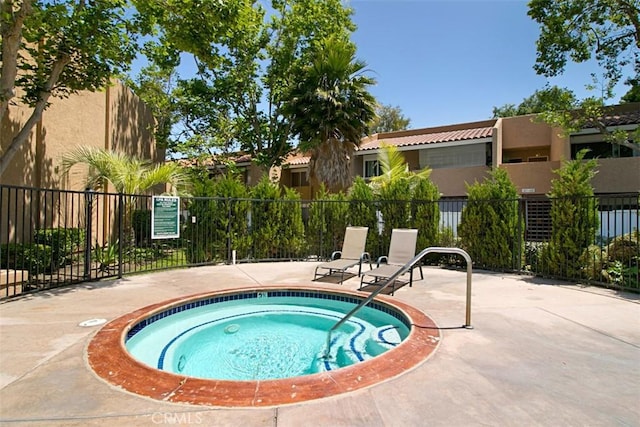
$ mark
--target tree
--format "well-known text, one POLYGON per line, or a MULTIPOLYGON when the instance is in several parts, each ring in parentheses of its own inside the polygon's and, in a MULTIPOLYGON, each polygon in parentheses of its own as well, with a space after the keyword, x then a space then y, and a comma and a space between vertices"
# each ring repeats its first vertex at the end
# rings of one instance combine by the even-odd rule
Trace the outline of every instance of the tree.
MULTIPOLYGON (((388 247, 393 228, 406 228, 416 222, 412 214, 417 212, 411 202, 416 195, 416 189, 420 190, 417 195, 420 200, 424 200, 425 192, 430 191, 421 183, 425 181, 430 182, 431 169, 425 168, 418 172, 411 172, 403 156, 395 146, 383 145, 378 157, 382 174, 372 179, 370 184, 380 201, 380 209, 384 225, 382 235, 382 247, 388 247)), ((427 230, 421 230, 418 240, 423 244, 427 239, 426 233, 431 233, 427 230)))
POLYGON ((170 184, 174 192, 182 190, 186 183, 186 177, 181 167, 176 163, 171 162, 159 164, 152 164, 148 161, 128 156, 122 153, 110 151, 93 147, 79 146, 64 155, 62 161, 64 175, 74 166, 78 164, 84 164, 90 167, 90 171, 87 181, 87 187, 95 190, 103 188, 105 180, 112 184, 116 192, 131 195, 135 195, 143 193, 159 184, 170 184))
POLYGON ((397 131, 406 129, 409 127, 411 120, 403 115, 399 106, 394 106, 378 104, 376 107, 376 117, 370 127, 370 133, 374 134, 377 133, 397 131))
POLYGON ((291 100, 283 109, 285 116, 290 120, 294 135, 300 138, 300 150, 312 152, 309 167, 311 185, 316 188, 323 182, 331 192, 346 190, 351 184, 351 157, 362 136, 367 133, 368 125, 374 117, 375 101, 367 89, 375 80, 364 75, 366 64, 355 58, 355 46, 347 40, 331 36, 318 45, 310 62, 302 71, 300 82, 292 88, 289 95, 291 100))
POLYGON ((636 77, 640 71, 640 8, 636 0, 530 0, 528 15, 541 25, 541 31, 537 43, 537 56, 534 68, 538 74, 550 77, 562 74, 569 59, 576 62, 584 62, 594 58, 606 71, 605 77, 614 85, 622 78, 624 67, 631 64, 635 67, 636 77))
POLYGON ((0 33, 2 37, 2 70, 0 80, 0 123, 4 119, 19 88, 21 93, 20 101, 33 108, 30 116, 2 153, 0 160, 0 175, 6 170, 15 154, 27 140, 32 130, 50 103, 52 97, 64 97, 83 90, 95 91, 108 85, 112 77, 124 71, 134 57, 136 46, 131 21, 127 17, 124 0, 106 0, 95 2, 64 0, 54 2, 31 0, 4 0, 0 7, 0 33))
POLYGON ((580 261, 582 255, 594 241, 597 227, 599 223, 597 205, 591 182, 596 173, 597 163, 595 159, 583 161, 586 151, 579 152, 576 159, 564 162, 559 170, 553 171, 559 176, 551 182, 551 190, 548 195, 551 200, 551 236, 548 247, 543 254, 543 259, 552 274, 564 277, 580 277, 580 271, 583 266, 580 261))
POLYGON ((135 235, 132 225, 132 220, 135 196, 143 193, 160 184, 170 184, 174 193, 184 190, 186 183, 186 176, 180 166, 173 162, 158 164, 153 164, 148 161, 120 153, 92 147, 78 146, 64 155, 62 161, 63 174, 67 174, 73 166, 80 164, 86 165, 90 168, 86 186, 95 190, 104 189, 106 181, 110 183, 118 193, 124 194, 126 198, 124 209, 124 227, 130 239, 129 244, 133 245, 135 241, 135 235))
POLYGON ((506 104, 501 107, 493 107, 493 118, 505 117, 509 117, 539 113, 546 111, 573 110, 577 105, 577 101, 573 92, 568 89, 555 86, 551 86, 540 90, 536 90, 532 95, 526 98, 517 106, 513 104, 506 104))
POLYGON ((463 246, 477 265, 495 268, 507 269, 514 268, 514 260, 517 247, 520 243, 521 235, 517 231, 518 219, 518 195, 517 190, 511 181, 505 169, 495 169, 490 172, 490 176, 481 183, 477 182, 467 187, 468 201, 462 212, 458 232, 463 246))
POLYGON ((534 67, 537 73, 549 77, 562 74, 569 59, 578 63, 595 59, 603 69, 605 83, 602 89, 602 95, 598 97, 590 97, 578 103, 577 109, 557 109, 544 112, 541 118, 549 124, 563 128, 566 133, 579 130, 586 126, 598 128, 607 141, 627 147, 635 152, 640 153, 638 132, 621 131, 609 132, 605 124, 605 119, 609 113, 604 101, 613 97, 613 87, 624 77, 625 69, 629 64, 633 67, 635 76, 627 76, 626 83, 632 87, 625 97, 634 99, 640 77, 640 6, 637 1, 621 0, 530 0, 528 14, 541 25, 541 32, 537 42, 537 58, 534 67))
MULTIPOLYGON (((352 9, 343 6, 342 0, 272 0, 268 16, 260 3, 249 0, 233 0, 222 2, 208 2, 186 1, 196 12, 186 12, 176 6, 166 10, 155 3, 138 0, 149 10, 149 23, 161 34, 157 42, 146 46, 147 55, 154 66, 148 70, 162 69, 166 66, 175 68, 183 57, 192 58, 197 65, 197 75, 179 77, 174 88, 165 93, 175 111, 176 123, 168 143, 169 153, 181 153, 195 156, 240 150, 251 155, 256 163, 266 168, 279 164, 293 148, 290 123, 281 112, 290 87, 298 82, 303 65, 309 63, 317 42, 331 35, 346 37, 356 28, 351 20, 352 9), (190 20, 191 14, 196 14, 197 25, 193 25, 190 20), (218 14, 224 16, 224 25, 219 24, 218 14), (210 17, 203 23, 199 15, 210 17), (164 58, 178 58, 177 62, 168 61, 164 58)), ((145 101, 153 104, 159 100, 159 112, 165 103, 163 98, 148 99, 144 93, 139 94, 145 101)))

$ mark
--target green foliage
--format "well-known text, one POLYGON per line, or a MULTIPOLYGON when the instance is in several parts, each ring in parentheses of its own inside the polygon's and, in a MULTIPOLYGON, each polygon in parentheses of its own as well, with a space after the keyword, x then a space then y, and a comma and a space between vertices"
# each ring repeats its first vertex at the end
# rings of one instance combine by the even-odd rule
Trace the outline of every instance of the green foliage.
MULTIPOLYGON (((536 73, 549 77, 556 76, 563 73, 568 60, 580 63, 594 58, 606 70, 606 78, 610 80, 612 87, 621 79, 624 67, 636 59, 640 48, 640 25, 638 19, 640 12, 637 2, 623 2, 608 0, 568 0, 564 1, 548 0, 530 0, 528 15, 541 25, 541 29, 537 44, 537 55, 535 67, 536 73)), ((636 62, 636 72, 640 71, 636 62)))
POLYGON ((520 243, 520 236, 518 232, 518 211, 517 190, 504 169, 493 169, 483 183, 475 183, 467 187, 468 201, 462 212, 461 219, 458 230, 462 246, 470 255, 475 265, 484 267, 506 269, 519 267, 514 265, 514 250, 520 243))
POLYGON ((247 0, 226 0, 222 2, 203 2, 192 0, 164 3, 145 0, 135 0, 143 29, 157 33, 157 41, 146 43, 144 51, 151 63, 136 80, 135 90, 152 108, 159 118, 159 141, 165 140, 170 153, 211 154, 220 150, 229 151, 240 150, 250 155, 259 165, 267 167, 280 164, 292 148, 291 125, 281 112, 287 100, 289 88, 298 82, 303 65, 308 64, 317 47, 317 42, 331 35, 347 39, 355 27, 351 19, 352 11, 340 0, 301 0, 262 2, 247 0), (188 79, 175 73, 182 58, 193 59, 198 66, 196 78, 188 79), (172 125, 181 132, 167 132, 172 125))
POLYGON ((384 224, 382 232, 382 247, 388 248, 393 228, 407 228, 419 223, 427 226, 425 230, 421 232, 420 244, 424 244, 436 235, 438 217, 429 214, 429 208, 421 207, 420 218, 413 217, 419 209, 411 204, 411 199, 420 200, 423 196, 428 198, 424 200, 438 200, 439 192, 436 186, 429 179, 432 170, 426 168, 418 172, 410 172, 403 156, 395 146, 383 145, 382 149, 378 156, 382 175, 375 177, 371 180, 371 185, 379 200, 379 206, 384 224), (429 224, 421 222, 428 220, 429 224), (436 221, 435 225, 430 221, 436 221))
POLYGON ((376 116, 371 125, 369 131, 371 134, 403 130, 407 129, 410 125, 411 120, 403 115, 399 106, 396 106, 377 104, 376 109, 376 116))
POLYGON ((355 57, 356 48, 347 38, 333 36, 319 42, 308 63, 302 69, 297 84, 291 87, 288 93, 289 100, 283 107, 282 111, 286 119, 290 120, 293 133, 300 141, 299 148, 304 151, 311 151, 310 172, 311 183, 324 183, 331 192, 347 190, 351 184, 351 166, 350 157, 363 135, 367 133, 368 125, 374 117, 375 100, 367 88, 376 81, 365 75, 366 64, 355 57))
POLYGON ((595 240, 595 232, 599 224, 597 209, 597 200, 593 195, 591 181, 596 173, 596 160, 582 161, 586 152, 582 151, 578 155, 576 160, 564 162, 561 168, 553 172, 559 175, 557 179, 552 180, 551 189, 549 196, 551 200, 551 208, 550 212, 552 229, 548 249, 545 254, 545 263, 552 274, 562 277, 578 277, 581 269, 580 258, 583 253, 595 240))
POLYGON ((296 190, 289 188, 285 188, 282 200, 282 213, 280 225, 280 230, 279 251, 285 256, 289 255, 290 258, 300 258, 306 248, 305 229, 303 221, 300 195, 296 190))
POLYGON ((438 202, 440 195, 438 187, 429 179, 420 179, 414 187, 411 206, 411 214, 412 222, 411 227, 418 229, 417 249, 418 251, 431 246, 437 246, 439 243, 439 230, 440 212, 438 202))
POLYGON ((45 245, 51 247, 51 264, 50 269, 56 269, 72 262, 74 252, 85 243, 85 230, 78 228, 63 228, 44 229, 35 231, 34 236, 34 243, 45 245))
POLYGON ((508 117, 547 112, 548 111, 569 111, 577 108, 577 100, 573 92, 567 89, 554 86, 548 86, 541 90, 536 90, 533 95, 526 98, 517 106, 513 104, 506 104, 501 107, 493 107, 493 118, 504 117, 508 117))
POLYGON ((144 210, 134 210, 132 213, 132 227, 134 232, 135 238, 135 244, 137 247, 146 246, 150 244, 151 240, 151 217, 152 215, 151 210, 146 209, 144 210))
POLYGON ((636 228, 635 230, 624 235, 615 237, 607 246, 607 256, 610 261, 619 261, 626 265, 630 265, 634 260, 637 262, 640 256, 640 231, 636 228))
POLYGON ((236 250, 236 256, 241 259, 249 256, 249 249, 251 245, 251 239, 249 235, 248 222, 250 204, 247 199, 248 191, 238 178, 232 175, 228 175, 216 180, 205 179, 194 182, 193 192, 197 197, 189 199, 188 210, 191 217, 195 217, 195 222, 188 220, 183 234, 188 241, 186 256, 190 263, 205 263, 229 259, 229 250, 236 250))
POLYGON ((25 270, 34 275, 46 273, 50 273, 52 267, 53 251, 51 247, 47 245, 31 243, 22 244, 10 243, 10 244, 0 244, 0 268, 6 269, 25 270))
POLYGON ((329 193, 325 187, 321 186, 315 200, 310 202, 309 213, 309 219, 306 236, 308 240, 311 253, 322 258, 328 258, 332 252, 341 249, 347 225, 349 225, 349 206, 343 193, 329 193))
POLYGON ((118 263, 119 247, 119 241, 108 244, 106 246, 102 246, 97 241, 92 252, 92 260, 98 264, 98 270, 101 272, 109 272, 118 263))
POLYGON ((281 244, 281 228, 283 212, 283 206, 280 202, 281 194, 281 190, 279 186, 273 183, 265 175, 257 185, 252 188, 250 192, 251 202, 251 224, 252 248, 252 256, 256 259, 266 259, 275 257, 277 251, 281 244))
POLYGON ((377 213, 377 203, 374 193, 372 189, 361 176, 357 176, 348 194, 349 206, 349 224, 355 226, 361 226, 368 227, 366 249, 374 258, 383 254, 379 253, 380 242, 379 225, 377 213))
POLYGON ((127 3, 122 0, 108 0, 89 2, 80 2, 73 0, 60 0, 55 2, 45 1, 2 2, 0 8, 1 14, 0 37, 2 41, 2 71, 0 75, 10 77, 0 79, 0 122, 3 122, 8 105, 15 93, 20 93, 22 101, 33 108, 30 119, 24 121, 24 129, 13 138, 9 147, 5 147, 0 158, 0 174, 7 167, 11 159, 27 139, 29 133, 50 103, 50 97, 65 97, 83 90, 96 91, 109 85, 113 77, 126 70, 136 54, 135 32, 136 28, 132 23, 131 15, 126 10, 127 3))

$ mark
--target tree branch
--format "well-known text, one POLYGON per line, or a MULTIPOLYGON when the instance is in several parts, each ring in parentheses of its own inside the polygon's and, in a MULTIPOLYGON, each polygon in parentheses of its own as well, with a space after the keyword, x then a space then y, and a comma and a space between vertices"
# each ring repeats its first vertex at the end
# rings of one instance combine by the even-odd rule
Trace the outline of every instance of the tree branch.
POLYGON ((26 18, 32 11, 32 0, 23 0, 18 11, 14 13, 14 4, 13 0, 4 0, 0 8, 0 12, 2 19, 0 26, 0 34, 2 38, 2 67, 0 71, 0 123, 2 123, 10 101, 15 95, 15 82, 17 74, 17 64, 18 52, 21 46, 23 25, 26 18))
POLYGON ((13 158, 20 148, 27 140, 32 130, 40 120, 43 112, 47 106, 53 88, 57 83, 64 69, 72 59, 66 54, 62 54, 53 64, 50 76, 42 89, 38 95, 38 100, 30 117, 12 141, 0 158, 0 176, 4 173, 13 158))

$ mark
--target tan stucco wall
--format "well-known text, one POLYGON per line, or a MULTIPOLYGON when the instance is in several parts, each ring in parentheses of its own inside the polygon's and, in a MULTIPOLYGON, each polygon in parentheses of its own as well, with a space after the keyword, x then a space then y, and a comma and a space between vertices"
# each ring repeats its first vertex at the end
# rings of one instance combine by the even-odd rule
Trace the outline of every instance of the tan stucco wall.
POLYGON ((595 193, 625 193, 627 192, 636 193, 640 191, 640 157, 635 157, 631 158, 599 159, 597 168, 598 172, 592 181, 595 193))
MULTIPOLYGON (((131 91, 119 82, 115 82, 113 86, 101 91, 93 92, 84 91, 64 99, 57 98, 52 100, 50 106, 43 112, 41 120, 32 132, 30 137, 13 159, 10 167, 0 177, 0 182, 13 185, 63 189, 83 189, 87 170, 82 166, 75 166, 64 181, 60 174, 61 159, 63 154, 76 146, 83 145, 122 151, 128 154, 155 161, 164 161, 164 152, 156 149, 153 134, 153 117, 149 108, 142 103, 131 91)), ((0 143, 3 150, 26 121, 32 110, 19 104, 9 106, 9 113, 2 124, 2 133, 0 143)))
POLYGON ((431 179, 438 187, 441 194, 446 197, 464 197, 467 193, 466 184, 472 185, 476 182, 482 182, 491 168, 484 166, 476 166, 478 167, 458 168, 434 169, 431 174, 431 179))
MULTIPOLYGON (((63 154, 76 146, 83 145, 121 151, 152 161, 164 161, 164 152, 156 149, 153 134, 153 118, 150 110, 127 88, 116 81, 113 86, 98 92, 81 92, 64 99, 54 98, 27 140, 13 158, 9 167, 0 177, 1 184, 51 189, 84 190, 87 171, 86 165, 75 165, 67 177, 61 177, 61 162, 63 154)), ((0 228, 9 232, 2 234, 0 241, 16 238, 18 242, 28 238, 37 221, 40 227, 65 226, 69 217, 84 216, 78 201, 71 209, 61 201, 59 207, 56 203, 40 204, 31 199, 33 193, 27 192, 23 203, 21 191, 13 193, 21 202, 12 204, 11 212, 4 210, 9 204, 5 200, 10 195, 6 191, 3 196, 3 209, 0 213, 0 228)), ((4 151, 31 114, 31 109, 14 101, 4 119, 0 136, 0 146, 4 151)), ((96 218, 114 218, 114 207, 109 208, 105 203, 100 209, 95 208, 93 213, 96 218)), ((103 227, 96 225, 94 229, 94 239, 102 241, 103 227)), ((75 195, 67 197, 79 197, 84 201, 84 195, 75 195)))
POLYGON ((560 162, 555 162, 549 161, 547 162, 519 163, 515 164, 504 164, 499 166, 507 171, 513 183, 516 187, 519 194, 543 195, 549 192, 552 179, 557 177, 552 171, 560 167, 560 162))
POLYGON ((551 144, 551 127, 546 124, 531 121, 534 116, 529 115, 525 116, 521 116, 505 118, 502 121, 502 146, 503 150, 526 148, 533 147, 549 147, 551 144))

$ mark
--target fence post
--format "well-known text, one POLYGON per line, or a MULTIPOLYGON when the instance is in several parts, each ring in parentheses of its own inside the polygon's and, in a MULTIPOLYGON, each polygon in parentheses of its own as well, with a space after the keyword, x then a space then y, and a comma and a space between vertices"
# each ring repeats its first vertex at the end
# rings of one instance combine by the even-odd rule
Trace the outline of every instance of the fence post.
MULTIPOLYGON (((118 202, 119 206, 118 213, 118 277, 120 280, 123 276, 123 240, 124 232, 123 234, 124 218, 124 210, 125 206, 124 199, 124 195, 121 191, 118 195, 118 202)), ((126 231, 129 233, 129 230, 126 231)))
POLYGON ((91 252, 92 230, 92 221, 93 199, 95 194, 94 190, 90 188, 85 188, 85 218, 86 226, 84 260, 84 273, 83 275, 85 280, 91 280, 91 252))

